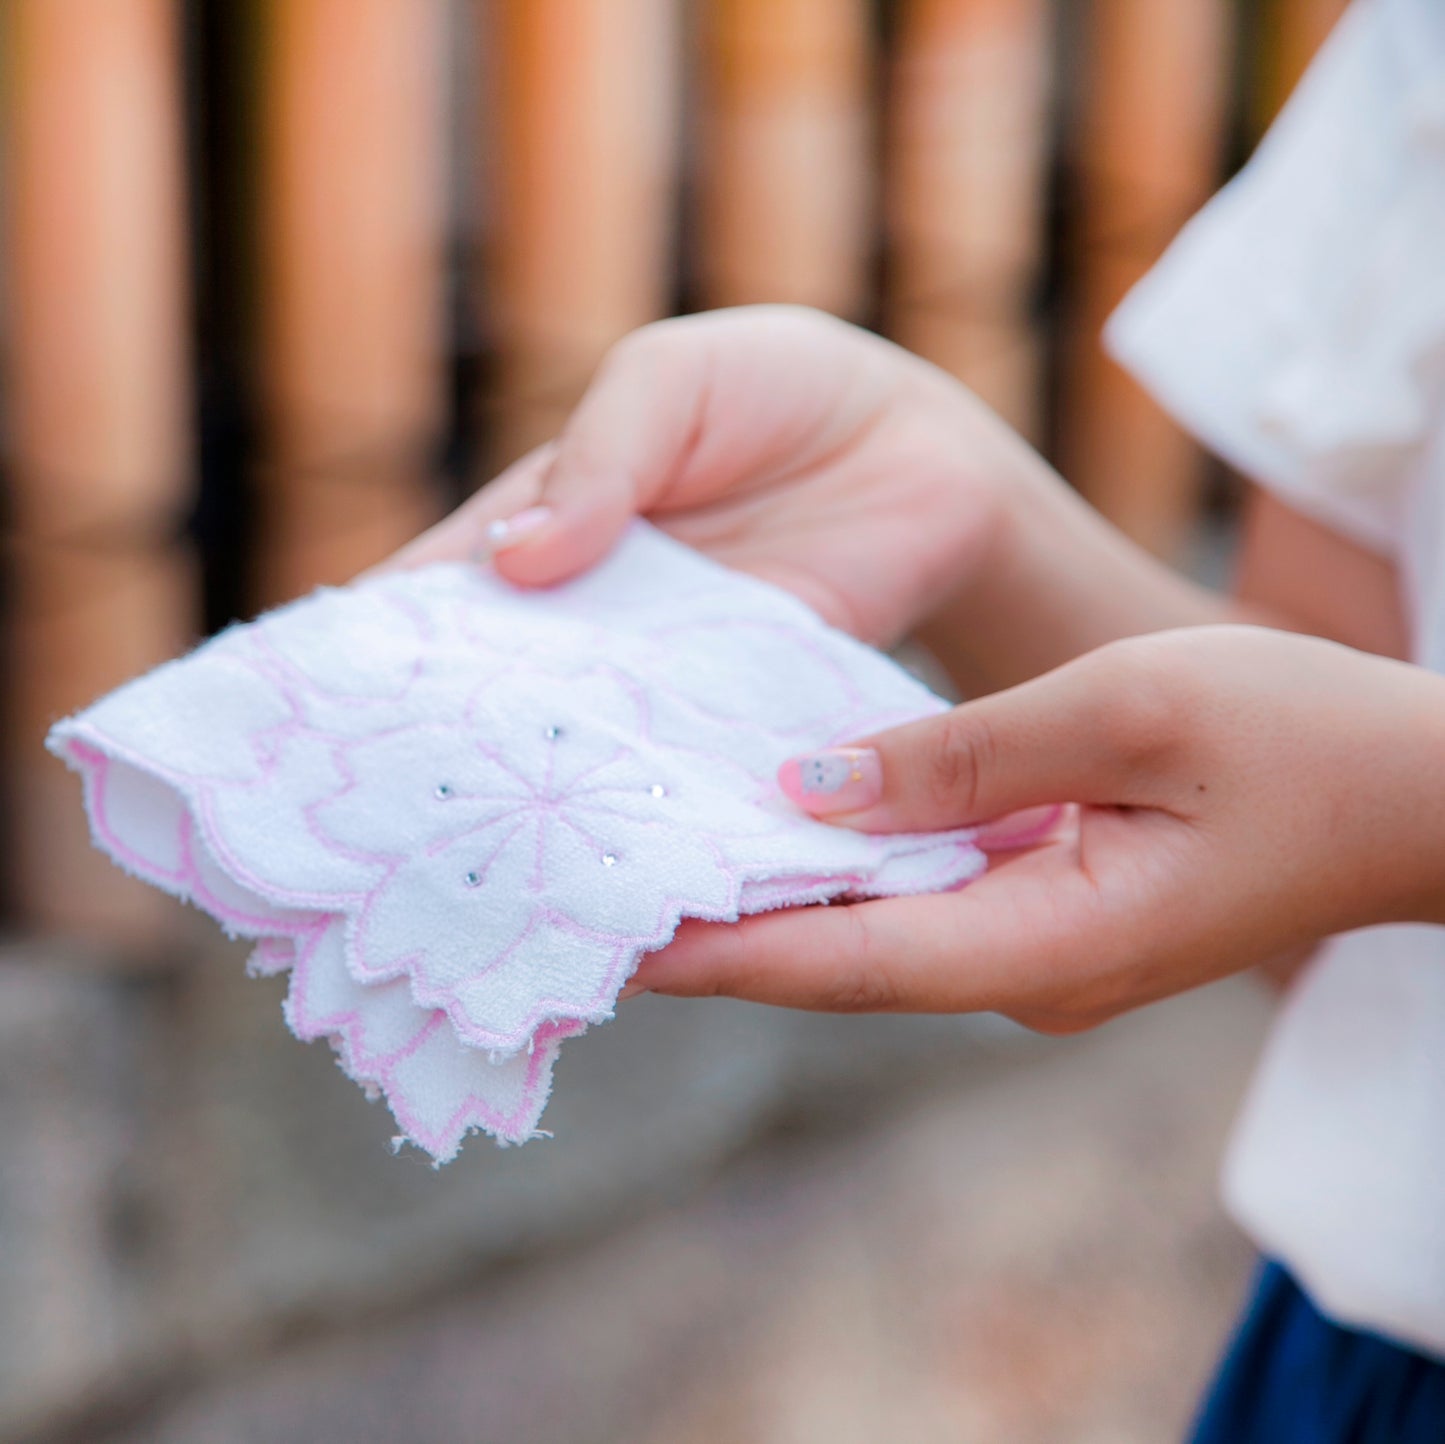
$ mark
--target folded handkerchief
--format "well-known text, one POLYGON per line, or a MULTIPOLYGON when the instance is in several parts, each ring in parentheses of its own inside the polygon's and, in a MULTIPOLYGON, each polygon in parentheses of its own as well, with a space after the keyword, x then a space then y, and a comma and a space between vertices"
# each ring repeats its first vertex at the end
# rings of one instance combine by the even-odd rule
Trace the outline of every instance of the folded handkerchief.
POLYGON ((785 592, 714 564, 640 522, 600 567, 551 591, 520 591, 478 566, 446 563, 327 590, 228 631, 54 727, 48 746, 81 773, 95 841, 124 868, 208 911, 231 933, 255 939, 254 970, 291 973, 285 1015, 300 1039, 329 1038, 346 1072, 390 1105, 404 1137, 445 1161, 472 1128, 515 1143, 535 1135, 560 1042, 612 1016, 617 994, 643 952, 663 946, 684 916, 725 921, 770 907, 948 889, 983 870, 970 833, 870 837, 815 822, 784 800, 773 779, 784 758, 942 709, 943 703, 888 659, 838 632, 785 592))

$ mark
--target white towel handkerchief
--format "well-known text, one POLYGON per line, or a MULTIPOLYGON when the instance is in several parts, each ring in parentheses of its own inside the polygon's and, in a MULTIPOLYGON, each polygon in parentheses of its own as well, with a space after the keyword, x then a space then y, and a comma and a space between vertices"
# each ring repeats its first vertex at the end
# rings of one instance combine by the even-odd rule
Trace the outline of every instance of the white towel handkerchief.
POLYGON ((835 631, 787 593, 716 565, 639 522, 609 559, 580 579, 548 591, 518 591, 477 566, 441 564, 325 591, 226 632, 54 727, 48 745, 82 774, 95 841, 126 869, 212 913, 229 932, 256 939, 255 970, 291 973, 285 1016, 299 1038, 329 1038, 350 1076, 387 1100, 406 1138, 445 1161, 473 1127, 515 1143, 535 1134, 560 1041, 612 1016, 616 995, 644 952, 664 945, 683 916, 732 921, 744 913, 841 897, 914 893, 955 887, 984 868, 969 832, 872 838, 810 820, 780 796, 773 775, 784 758, 942 709, 942 702, 885 657, 835 631))

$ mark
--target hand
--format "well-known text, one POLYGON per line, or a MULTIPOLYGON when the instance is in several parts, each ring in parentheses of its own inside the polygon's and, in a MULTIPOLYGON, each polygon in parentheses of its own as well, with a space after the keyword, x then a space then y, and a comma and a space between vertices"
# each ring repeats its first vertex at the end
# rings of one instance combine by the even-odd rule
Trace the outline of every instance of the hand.
POLYGON ((633 988, 683 995, 726 994, 789 1006, 829 1010, 1000 1011, 1044 1032, 1071 1032, 1343 929, 1389 921, 1445 921, 1445 678, 1320 640, 1255 628, 1222 626, 1182 630, 1113 643, 1019 687, 861 742, 844 769, 822 754, 786 765, 779 779, 812 812, 869 832, 952 827, 1047 803, 1077 803, 1077 826, 1029 852, 1009 857, 962 892, 768 913, 731 925, 687 923, 669 947, 644 959, 633 988))
POLYGON ((833 624, 874 645, 887 647, 928 619, 924 639, 970 696, 1019 681, 1119 636, 1222 619, 1228 605, 1166 570, 1096 516, 1019 437, 953 378, 886 341, 816 311, 761 305, 665 321, 642 328, 614 346, 558 438, 523 458, 467 503, 386 563, 387 567, 490 557, 502 575, 519 585, 549 585, 599 562, 637 514, 720 561, 786 588, 833 624))
POLYGON ((889 645, 942 602, 990 546, 1003 496, 1035 481, 1058 486, 1045 464, 981 403, 945 374, 883 340, 824 315, 795 308, 762 306, 713 313, 648 325, 614 347, 558 439, 525 457, 464 506, 398 555, 393 565, 494 554, 498 571, 520 585, 559 582, 602 558, 638 513, 727 565, 758 575, 792 592, 833 623, 874 644, 889 645))

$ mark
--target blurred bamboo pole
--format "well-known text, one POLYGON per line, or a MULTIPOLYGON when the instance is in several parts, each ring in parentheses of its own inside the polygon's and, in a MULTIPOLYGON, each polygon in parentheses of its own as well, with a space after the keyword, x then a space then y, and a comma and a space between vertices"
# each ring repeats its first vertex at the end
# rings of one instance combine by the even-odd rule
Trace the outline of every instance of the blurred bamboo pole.
POLYGON ((698 273, 702 298, 709 307, 763 301, 805 303, 848 317, 858 317, 868 301, 870 235, 869 6, 862 0, 708 0, 703 8, 698 273))
POLYGON ((1230 73, 1231 7, 1227 0, 1096 0, 1092 7, 1081 131, 1076 330, 1065 388, 1060 450, 1063 469, 1091 501, 1133 537, 1162 555, 1176 554, 1196 513, 1202 472, 1200 451, 1101 350, 1098 334, 1109 313, 1211 191, 1219 178, 1230 73))
POLYGON ((1260 21, 1260 64, 1251 117, 1256 134, 1264 132, 1302 76, 1319 48, 1347 9, 1350 0, 1267 0, 1260 21))
POLYGON ((161 940, 175 916, 173 904, 124 876, 90 848, 75 783, 40 750, 47 723, 182 648, 197 624, 197 587, 188 553, 177 541, 187 508, 190 440, 178 8, 169 0, 9 0, 3 7, 6 203, 2 257, 9 323, 4 392, 14 533, 9 553, 14 611, 6 726, 14 834, 4 853, 27 921, 140 949, 161 940))
POLYGON ((494 397, 493 463, 505 463, 556 432, 607 348, 630 330, 665 313, 671 281, 672 208, 675 185, 676 0, 495 0, 484 32, 494 103, 481 115, 483 152, 491 157, 489 265, 476 290, 498 353, 499 375, 494 397))
POLYGON ((1038 439, 1041 384, 1038 339, 1028 311, 1042 258, 1050 60, 1050 13, 1047 0, 906 0, 901 9, 886 172, 891 266, 887 314, 891 336, 964 381, 1025 435, 1038 439))
POLYGON ((261 387, 265 437, 260 479, 261 520, 260 601, 269 604, 351 575, 384 556, 431 520, 438 504, 429 482, 445 409, 444 241, 446 131, 445 0, 272 0, 268 8, 262 169, 263 187, 261 387))

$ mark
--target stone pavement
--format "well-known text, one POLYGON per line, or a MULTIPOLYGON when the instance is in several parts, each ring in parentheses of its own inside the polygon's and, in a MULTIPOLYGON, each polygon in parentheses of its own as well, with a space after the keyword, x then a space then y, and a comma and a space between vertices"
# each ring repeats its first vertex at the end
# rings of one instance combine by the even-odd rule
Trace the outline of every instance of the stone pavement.
POLYGON ((205 929, 203 943, 145 975, 117 973, 109 961, 35 943, 0 948, 0 1301, 0 1438, 90 1439, 97 1420, 324 1321, 392 1311, 454 1290, 459 1277, 565 1246, 680 1192, 788 1115, 837 1116, 925 1079, 1037 1046, 987 1019, 831 1019, 716 1002, 703 1006, 640 998, 614 1023, 569 1046, 547 1121, 558 1141, 501 1152, 480 1139, 454 1165, 434 1173, 417 1154, 390 1155, 391 1120, 339 1073, 324 1045, 299 1046, 280 1023, 280 980, 253 982, 242 976, 243 949, 219 947, 205 929))
MULTIPOLYGON (((690 1168, 643 1170, 624 1207, 600 1209, 604 1222, 487 1260, 439 1228, 454 1274, 391 1306, 348 1310, 336 1296, 281 1335, 245 1336, 156 1392, 125 1420, 88 1423, 85 1444, 723 1444, 1164 1444, 1177 1437, 1245 1286, 1250 1257, 1215 1205, 1213 1171, 1227 1121, 1261 1037, 1269 1005, 1254 985, 1236 980, 1066 1042, 956 1050, 952 1063, 902 1076, 893 1065, 852 1088, 836 1071, 738 1151, 698 1151, 690 1168)), ((464 1207, 485 1216, 500 1174, 490 1170, 467 1179, 464 1207)), ((734 1028, 713 1006, 655 1003, 664 1010, 734 1028)), ((665 1133, 673 1097, 633 1100, 665 1133)), ((600 1197, 558 1161, 554 1187, 600 1197)), ((845 1036, 868 1037, 864 1020, 829 1020, 845 1036)), ((287 1258, 304 1272, 304 1247, 287 1258)))

